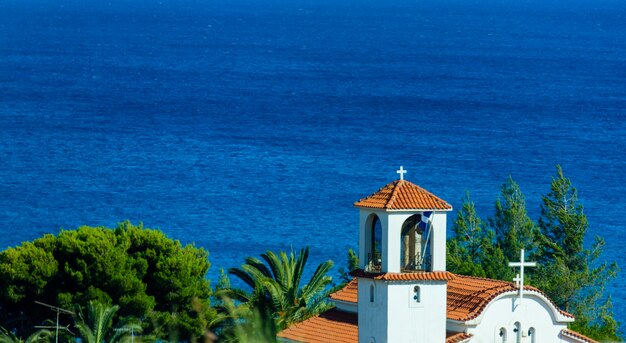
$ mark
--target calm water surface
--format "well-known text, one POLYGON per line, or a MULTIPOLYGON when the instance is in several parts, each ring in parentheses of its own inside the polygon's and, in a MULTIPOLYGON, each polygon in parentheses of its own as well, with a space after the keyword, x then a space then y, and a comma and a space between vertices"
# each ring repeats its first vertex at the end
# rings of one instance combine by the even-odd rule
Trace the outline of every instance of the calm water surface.
MULTIPOLYGON (((406 177, 458 207, 463 193, 470 191, 483 218, 490 216, 501 184, 510 175, 522 186, 531 216, 537 218, 540 196, 546 193, 557 162, 578 188, 590 223, 588 242, 597 234, 607 239, 604 261, 615 261, 626 268, 624 223, 626 184, 626 3, 622 1, 395 1, 151 1, 111 1, 107 2, 7 0, 0 2, 0 249, 61 229, 72 229, 82 224, 111 226, 126 219, 164 230, 171 237, 209 249, 213 279, 219 269, 239 265, 247 255, 256 255, 267 249, 291 249, 311 245, 313 264, 329 258, 343 266, 348 248, 357 246, 358 211, 351 204, 397 177, 394 171, 402 164, 409 172, 406 177)), ((626 322, 626 295, 622 273, 610 289, 619 321, 626 322)))

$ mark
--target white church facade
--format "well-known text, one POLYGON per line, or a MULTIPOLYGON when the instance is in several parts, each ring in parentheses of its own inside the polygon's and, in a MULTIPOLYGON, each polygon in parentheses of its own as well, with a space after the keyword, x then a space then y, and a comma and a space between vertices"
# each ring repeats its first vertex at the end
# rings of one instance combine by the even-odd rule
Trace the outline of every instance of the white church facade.
POLYGON ((596 341, 568 329, 567 324, 574 321, 574 316, 561 310, 541 291, 531 286, 523 286, 524 267, 533 267, 533 262, 524 262, 522 250, 520 262, 510 264, 520 268, 520 275, 512 282, 458 275, 446 271, 446 231, 447 213, 453 209, 447 202, 403 178, 404 171, 402 167, 398 172, 400 179, 388 184, 373 194, 356 202, 355 207, 359 208, 359 269, 351 274, 355 278, 342 289, 330 295, 330 300, 337 306, 333 309, 294 325, 279 333, 278 337, 281 342, 410 343, 488 343, 552 343, 571 342, 592 343, 596 341))

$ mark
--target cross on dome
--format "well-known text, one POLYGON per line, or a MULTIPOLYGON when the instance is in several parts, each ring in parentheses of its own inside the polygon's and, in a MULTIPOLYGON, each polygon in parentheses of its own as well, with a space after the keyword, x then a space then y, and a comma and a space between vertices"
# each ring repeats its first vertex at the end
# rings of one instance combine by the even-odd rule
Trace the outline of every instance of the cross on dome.
POLYGON ((524 257, 524 249, 521 249, 520 255, 520 262, 508 262, 510 267, 520 267, 520 273, 512 281, 516 281, 519 291, 520 304, 523 298, 524 280, 524 267, 536 267, 536 262, 525 262, 524 257))
POLYGON ((402 180, 404 179, 404 175, 407 171, 403 169, 403 166, 401 166, 399 170, 395 171, 399 174, 400 174, 400 179, 402 180))

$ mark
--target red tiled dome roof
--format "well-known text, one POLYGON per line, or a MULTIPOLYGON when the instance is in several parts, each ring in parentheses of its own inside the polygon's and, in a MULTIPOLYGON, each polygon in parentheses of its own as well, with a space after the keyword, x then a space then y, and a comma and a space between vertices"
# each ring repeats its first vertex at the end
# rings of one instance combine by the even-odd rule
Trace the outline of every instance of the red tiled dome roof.
POLYGON ((445 201, 441 199, 424 189, 406 180, 397 180, 388 184, 373 194, 354 203, 356 207, 374 208, 378 209, 395 210, 451 210, 452 206, 445 201))

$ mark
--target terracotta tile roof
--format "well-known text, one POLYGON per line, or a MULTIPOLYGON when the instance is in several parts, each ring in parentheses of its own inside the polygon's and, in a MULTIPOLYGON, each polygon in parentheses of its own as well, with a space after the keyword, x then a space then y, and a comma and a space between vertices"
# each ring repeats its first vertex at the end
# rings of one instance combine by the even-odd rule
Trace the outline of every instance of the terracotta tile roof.
POLYGON ((358 293, 357 278, 351 280, 347 285, 340 290, 329 295, 330 298, 334 300, 357 303, 358 293))
POLYGON ((447 332, 446 335, 446 343, 459 343, 468 342, 466 341, 472 337, 472 335, 471 334, 467 334, 463 332, 447 332))
POLYGON ((378 280, 393 281, 414 281, 412 280, 426 281, 430 280, 435 281, 445 281, 453 279, 455 275, 451 273, 446 271, 442 272, 418 272, 396 273, 374 273, 366 272, 361 269, 358 269, 350 273, 351 276, 369 278, 378 280))
POLYGON ((358 340, 358 323, 357 314, 344 312, 334 309, 332 309, 317 316, 308 319, 302 322, 291 326, 278 334, 279 337, 299 342, 316 343, 326 343, 330 342, 345 343, 356 343, 358 340))
POLYGON ((560 332, 564 336, 573 338, 586 343, 599 343, 599 342, 583 335, 579 333, 568 329, 565 329, 560 332))
MULTIPOLYGON (((465 321, 478 317, 487 306, 490 301, 503 293, 517 290, 514 283, 497 280, 459 275, 447 272, 436 272, 434 273, 406 273, 407 275, 416 274, 445 274, 445 278, 432 278, 428 277, 418 278, 410 278, 405 280, 447 280, 447 318, 452 320, 465 321)), ((357 285, 356 278, 343 289, 333 294, 341 295, 343 301, 352 302, 357 302, 357 285), (345 288, 351 288, 349 292, 345 288)), ((358 270, 352 273, 352 276, 367 277, 371 277, 375 279, 390 280, 398 280, 395 275, 403 275, 404 273, 377 273, 366 273, 361 270, 358 270)), ((549 299, 545 294, 536 288, 529 286, 525 286, 525 290, 541 294, 549 299)), ((566 312, 559 309, 559 312, 566 317, 574 318, 574 316, 566 312)), ((556 307, 555 303, 551 304, 556 307)))
MULTIPOLYGON (((354 343, 358 342, 358 317, 356 313, 349 313, 340 311, 332 308, 331 310, 293 325, 279 333, 278 337, 298 342, 315 343, 326 343, 330 342, 345 343, 354 343)), ((461 343, 472 337, 472 335, 455 332, 446 332, 446 343, 461 343)))
POLYGON ((448 283, 447 296, 448 303, 447 306, 447 315, 448 319, 464 321, 473 319, 479 316, 490 301, 498 295, 506 291, 515 290, 515 286, 513 283, 496 280, 461 276, 459 274, 458 279, 448 283))
MULTIPOLYGON (((490 279, 465 276, 459 275, 455 275, 455 277, 447 283, 447 318, 454 320, 465 321, 473 319, 479 316, 489 303, 492 300, 503 293, 517 290, 515 283, 490 279)), ((545 294, 535 287, 525 285, 524 290, 539 293, 549 299, 545 294)), ((559 312, 565 316, 574 318, 574 316, 566 312, 559 309, 559 312)), ((551 304, 556 307, 554 303, 551 304)))
POLYGON ((452 206, 445 201, 439 198, 422 188, 406 180, 397 180, 388 184, 373 194, 354 203, 355 207, 361 207, 394 210, 451 210, 452 206))
MULTIPOLYGON (((298 342, 309 343, 326 343, 330 342, 347 343, 354 343, 358 342, 358 318, 357 314, 347 313, 332 309, 320 315, 308 319, 300 323, 293 325, 279 333, 278 337, 298 342)), ((473 335, 460 332, 446 332, 446 343, 462 343, 467 341, 473 335)))

